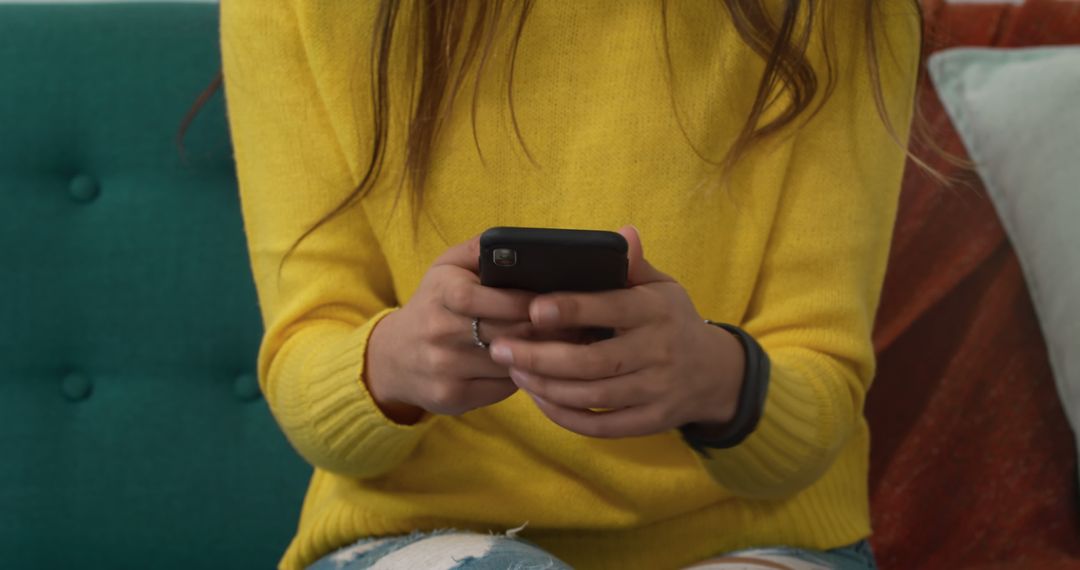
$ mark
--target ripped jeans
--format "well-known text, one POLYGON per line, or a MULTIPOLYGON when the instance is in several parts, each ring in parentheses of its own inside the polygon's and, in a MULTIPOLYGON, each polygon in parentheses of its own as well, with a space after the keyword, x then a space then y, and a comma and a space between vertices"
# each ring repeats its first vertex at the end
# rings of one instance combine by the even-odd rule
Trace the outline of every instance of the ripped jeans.
MULTIPOLYGON (((516 537, 514 532, 489 535, 451 530, 441 530, 433 532, 414 532, 409 535, 380 538, 366 538, 326 556, 310 566, 307 570, 570 570, 570 566, 530 542, 516 537)), ((876 570, 877 566, 868 542, 864 540, 849 546, 826 551, 818 551, 781 547, 759 548, 728 553, 689 566, 686 570, 759 570, 774 569, 797 570, 876 570)))

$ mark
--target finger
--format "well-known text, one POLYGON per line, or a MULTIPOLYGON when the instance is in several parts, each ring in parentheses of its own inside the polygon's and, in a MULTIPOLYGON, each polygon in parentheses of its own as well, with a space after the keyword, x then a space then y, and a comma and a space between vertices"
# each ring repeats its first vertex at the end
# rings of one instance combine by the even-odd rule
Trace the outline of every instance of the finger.
POLYGON ((452 331, 446 322, 435 325, 424 323, 436 330, 423 333, 423 338, 414 346, 407 347, 408 354, 403 362, 410 373, 422 377, 440 377, 457 379, 479 377, 509 378, 508 367, 495 362, 491 357, 489 350, 479 346, 473 341, 470 326, 462 321, 452 331))
POLYGON ((500 378, 472 378, 466 381, 466 388, 468 401, 476 407, 491 405, 511 397, 519 388, 507 377, 500 378))
MULTIPOLYGON (((536 337, 537 328, 527 321, 508 321, 485 319, 480 319, 477 324, 478 334, 473 335, 472 319, 464 317, 459 317, 462 334, 458 335, 465 344, 476 346, 476 335, 482 342, 489 343, 500 337, 523 339, 532 339, 536 337)), ((482 351, 485 356, 489 356, 486 351, 482 351)))
POLYGON ((497 378, 509 381, 509 374, 508 367, 494 361, 490 356, 489 351, 479 346, 461 344, 453 353, 453 360, 448 362, 448 365, 440 367, 436 366, 430 369, 438 373, 444 374, 456 378, 497 378))
POLYGON ((628 248, 628 284, 632 286, 661 281, 675 281, 671 277, 653 267, 645 258, 640 233, 635 226, 627 225, 617 231, 627 240, 628 248))
POLYGON ((480 240, 479 234, 472 238, 448 249, 433 262, 433 266, 444 265, 450 265, 466 269, 476 274, 479 270, 480 240))
POLYGON ((538 341, 556 341, 575 344, 588 344, 609 338, 608 336, 599 339, 597 335, 598 329, 579 328, 557 329, 540 329, 533 326, 533 331, 530 336, 518 337, 529 340, 538 341))
POLYGON ((664 315, 663 299, 654 292, 641 288, 626 289, 584 293, 558 293, 541 295, 534 298, 529 307, 529 317, 533 323, 542 328, 596 327, 607 327, 619 329, 627 329, 641 326, 664 315))
POLYGON ((566 429, 582 435, 598 438, 612 438, 633 437, 651 435, 665 431, 674 427, 666 425, 666 418, 657 404, 630 407, 616 410, 599 412, 575 409, 559 405, 532 394, 529 394, 540 410, 555 423, 566 429))
POLYGON ((519 290, 491 288, 480 285, 475 276, 471 278, 460 276, 443 281, 440 293, 441 304, 450 311, 462 316, 511 321, 529 321, 529 304, 536 295, 530 292, 519 290))
MULTIPOLYGON (((507 321, 487 319, 481 319, 477 321, 478 336, 481 341, 489 344, 499 337, 540 341, 558 341, 572 343, 585 344, 588 337, 585 330, 579 329, 565 329, 543 330, 537 328, 530 321, 507 321)), ((469 330, 469 335, 457 335, 467 344, 476 346, 476 340, 472 334, 472 319, 455 315, 459 320, 458 330, 469 330)))
POLYGON ((520 339, 498 338, 491 344, 491 354, 494 361, 503 365, 544 376, 583 379, 597 379, 628 374, 640 370, 655 361, 655 350, 643 345, 643 335, 629 334, 585 345, 553 341, 532 341, 520 339))
POLYGON ((584 410, 601 408, 616 409, 647 404, 655 400, 656 396, 647 381, 651 380, 647 369, 627 375, 597 380, 584 380, 546 377, 530 373, 511 367, 509 373, 515 385, 531 394, 557 405, 570 408, 584 410))
POLYGON ((445 415, 458 415, 505 399, 514 393, 518 388, 507 378, 476 378, 472 379, 430 384, 423 395, 427 400, 421 403, 425 409, 434 413, 445 415))

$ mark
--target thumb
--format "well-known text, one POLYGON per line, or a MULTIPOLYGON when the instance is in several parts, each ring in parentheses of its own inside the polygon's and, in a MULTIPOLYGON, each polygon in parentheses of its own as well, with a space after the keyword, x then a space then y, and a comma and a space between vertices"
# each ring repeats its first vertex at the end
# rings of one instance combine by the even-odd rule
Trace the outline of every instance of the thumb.
POLYGON ((671 277, 656 269, 645 259, 640 234, 636 227, 629 225, 619 229, 618 233, 626 239, 628 246, 628 286, 632 286, 661 281, 674 281, 671 277))

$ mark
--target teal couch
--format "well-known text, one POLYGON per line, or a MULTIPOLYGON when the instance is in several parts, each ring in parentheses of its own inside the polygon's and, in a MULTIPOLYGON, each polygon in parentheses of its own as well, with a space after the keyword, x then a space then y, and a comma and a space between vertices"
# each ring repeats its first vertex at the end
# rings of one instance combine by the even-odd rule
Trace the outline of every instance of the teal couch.
POLYGON ((253 368, 262 327, 246 253, 222 97, 219 92, 196 119, 187 138, 188 158, 183 162, 173 140, 184 114, 219 69, 217 5, 204 3, 2 4, 0 11, 0 569, 269 568, 274 566, 294 530, 310 468, 289 448, 260 396, 253 368))

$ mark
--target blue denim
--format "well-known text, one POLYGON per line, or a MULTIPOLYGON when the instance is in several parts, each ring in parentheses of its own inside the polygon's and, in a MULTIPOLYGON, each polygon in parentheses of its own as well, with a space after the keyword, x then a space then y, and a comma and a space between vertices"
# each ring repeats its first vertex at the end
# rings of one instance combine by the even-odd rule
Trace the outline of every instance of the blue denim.
MULTIPOLYGON (((466 540, 479 540, 489 544, 481 555, 456 557, 449 553, 451 559, 438 561, 439 567, 454 570, 571 570, 570 566, 532 543, 517 537, 468 533, 448 529, 432 532, 414 532, 408 535, 383 538, 366 538, 326 556, 310 566, 307 570, 361 570, 369 568, 381 561, 381 567, 388 566, 392 559, 385 559, 393 554, 398 558, 413 551, 402 550, 407 547, 436 536, 457 535, 466 540)), ((721 554, 716 556, 750 557, 755 556, 780 556, 814 564, 833 570, 876 570, 877 566, 869 543, 864 540, 849 546, 825 551, 818 551, 786 547, 757 548, 721 554)), ((416 560, 402 561, 393 567, 404 569, 431 567, 432 559, 424 558, 422 562, 416 560)))
POLYGON ((761 555, 779 555, 819 565, 834 570, 877 570, 878 566, 868 540, 863 540, 848 546, 824 551, 820 551, 779 546, 753 549, 726 553, 722 556, 761 555))

